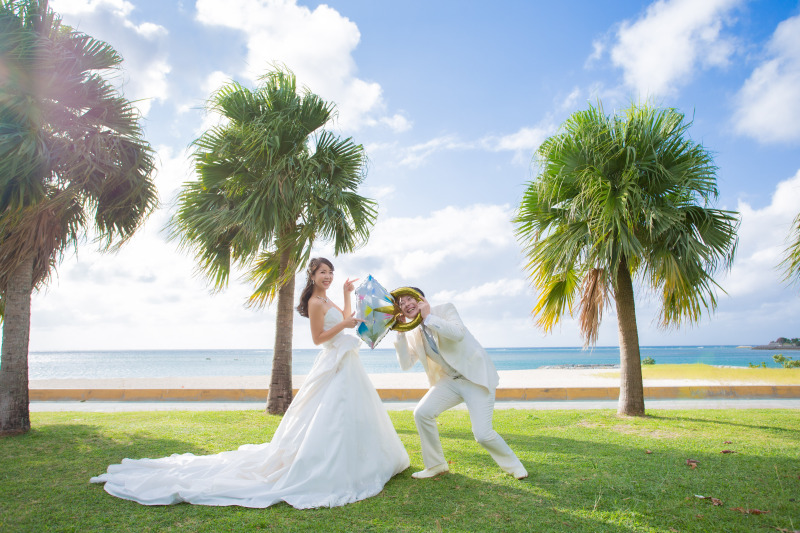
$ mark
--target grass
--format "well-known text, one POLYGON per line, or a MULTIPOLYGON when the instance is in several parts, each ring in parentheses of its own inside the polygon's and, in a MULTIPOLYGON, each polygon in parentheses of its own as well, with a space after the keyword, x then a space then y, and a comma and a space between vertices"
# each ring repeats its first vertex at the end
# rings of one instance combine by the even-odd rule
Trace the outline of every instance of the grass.
MULTIPOLYGON (((643 379, 707 380, 718 381, 724 383, 736 382, 757 384, 766 383, 780 385, 800 385, 800 368, 773 368, 719 367, 700 363, 694 364, 659 364, 642 366, 643 379)), ((619 371, 611 371, 597 374, 606 377, 619 377, 619 371)))
POLYGON ((0 438, 0 531, 193 531, 204 532, 231 531, 604 531, 792 531, 800 529, 800 418, 798 410, 704 410, 658 411, 644 418, 619 418, 611 411, 551 411, 505 410, 495 412, 495 426, 531 473, 523 482, 504 475, 472 437, 468 415, 465 411, 449 411, 440 416, 442 440, 453 473, 430 480, 413 480, 409 474, 422 467, 418 438, 410 411, 389 413, 411 457, 412 467, 391 480, 377 497, 334 509, 296 510, 283 503, 267 509, 191 506, 148 507, 112 497, 87 480, 125 457, 156 457, 185 452, 204 454, 233 449, 242 444, 269 441, 280 419, 256 412, 32 413, 33 430, 25 435, 0 438), (735 508, 769 511, 765 514, 745 514, 735 508), (697 461, 696 469, 687 465, 687 458, 697 461), (717 498, 721 505, 695 495, 717 498))

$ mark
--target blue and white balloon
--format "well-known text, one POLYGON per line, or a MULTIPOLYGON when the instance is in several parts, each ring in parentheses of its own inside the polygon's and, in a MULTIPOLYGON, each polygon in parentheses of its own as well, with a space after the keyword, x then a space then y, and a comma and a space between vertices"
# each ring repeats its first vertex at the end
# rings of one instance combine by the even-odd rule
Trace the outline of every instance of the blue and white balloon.
POLYGON ((390 292, 388 291, 369 274, 364 282, 355 290, 356 300, 356 317, 362 320, 357 329, 358 335, 372 350, 388 332, 395 323, 397 310, 394 304, 394 299, 390 292))

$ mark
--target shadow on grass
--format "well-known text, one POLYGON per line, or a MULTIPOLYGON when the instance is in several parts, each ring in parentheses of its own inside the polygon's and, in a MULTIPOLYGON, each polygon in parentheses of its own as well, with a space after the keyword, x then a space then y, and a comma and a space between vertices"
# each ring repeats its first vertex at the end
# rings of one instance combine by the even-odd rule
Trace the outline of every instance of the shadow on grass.
POLYGON ((105 472, 109 465, 118 463, 124 458, 160 457, 172 453, 185 453, 206 454, 215 452, 188 439, 154 437, 143 429, 110 432, 104 428, 92 425, 76 424, 35 426, 29 433, 0 440, 0 491, 3 495, 0 513, 0 530, 10 531, 85 530, 97 529, 116 530, 136 530, 140 518, 124 512, 141 506, 132 502, 117 499, 104 492, 102 484, 91 484, 88 479, 105 472))
POLYGON ((485 531, 603 531, 612 532, 629 531, 627 527, 602 522, 599 517, 583 516, 561 506, 551 494, 537 490, 534 484, 516 480, 500 472, 488 480, 456 471, 430 479, 416 480, 411 478, 409 473, 402 474, 397 482, 388 484, 382 495, 382 500, 367 500, 358 504, 367 507, 373 507, 376 513, 399 518, 393 524, 399 530, 445 531, 450 530, 485 531))
MULTIPOLYGON (((797 432, 796 429, 781 427, 749 424, 730 420, 721 420, 713 418, 696 418, 681 416, 672 416, 664 415, 659 412, 648 412, 647 418, 657 420, 677 422, 688 422, 704 424, 711 424, 761 430, 786 434, 794 436, 797 432)), ((788 410, 779 414, 787 416, 797 417, 797 413, 788 410)))
MULTIPOLYGON (((530 510, 540 516, 548 510, 573 518, 594 518, 605 527, 614 524, 665 530, 671 527, 691 531, 735 531, 761 527, 797 529, 800 515, 800 455, 796 439, 793 445, 788 440, 764 449, 758 430, 773 428, 760 424, 742 425, 751 432, 734 436, 735 442, 725 445, 711 420, 677 417, 677 421, 699 423, 708 430, 700 434, 680 435, 649 434, 650 427, 639 428, 642 434, 620 432, 614 427, 583 427, 572 423, 564 427, 542 428, 532 433, 500 432, 531 474, 522 483, 531 493, 545 496, 545 509, 530 510), (770 511, 763 515, 745 515, 736 508, 770 511), (687 458, 696 461, 695 469, 687 464, 687 458), (712 497, 722 501, 722 505, 712 505, 712 497), (733 453, 720 453, 723 448, 733 448, 733 453)), ((488 454, 475 440, 462 419, 458 425, 456 415, 441 423, 440 434, 451 471, 481 478, 488 476, 502 482, 503 474, 488 454)), ((798 433, 790 428, 777 428, 796 437, 798 433)), ((625 419, 617 421, 626 431, 630 429, 625 419)), ((731 434, 723 423, 724 436, 731 434)))

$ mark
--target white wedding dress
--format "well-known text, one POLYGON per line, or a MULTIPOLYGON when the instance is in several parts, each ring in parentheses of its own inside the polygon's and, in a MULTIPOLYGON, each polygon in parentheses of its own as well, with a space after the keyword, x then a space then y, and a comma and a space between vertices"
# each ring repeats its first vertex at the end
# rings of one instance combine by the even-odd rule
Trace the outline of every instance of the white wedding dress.
MULTIPOLYGON (((233 505, 263 509, 282 500, 297 508, 335 507, 367 498, 380 492, 389 479, 409 466, 409 458, 374 387, 370 381, 358 357, 358 338, 341 333, 325 343, 310 372, 269 443, 242 446, 237 450, 202 456, 189 453, 156 459, 123 460, 121 464, 111 465, 105 474, 90 479, 93 483, 105 483, 105 490, 115 496, 148 505, 165 505, 187 502, 194 504, 220 506, 233 505)), ((342 312, 332 307, 325 315, 324 328, 328 329, 342 320, 342 312)))

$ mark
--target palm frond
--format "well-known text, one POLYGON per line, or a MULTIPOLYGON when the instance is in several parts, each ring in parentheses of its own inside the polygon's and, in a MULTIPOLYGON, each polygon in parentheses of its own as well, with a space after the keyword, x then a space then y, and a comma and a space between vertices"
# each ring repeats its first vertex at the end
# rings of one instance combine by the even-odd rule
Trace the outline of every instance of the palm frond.
POLYGON ((789 244, 784 252, 784 258, 779 266, 782 268, 785 274, 784 281, 789 281, 800 282, 800 214, 794 220, 792 229, 789 235, 789 244))
POLYGON ((537 324, 545 333, 549 333, 558 324, 565 313, 571 315, 573 310, 573 305, 579 282, 579 274, 574 270, 570 270, 557 277, 551 277, 540 280, 537 284, 540 290, 539 298, 532 312, 537 318, 537 324))
POLYGON ((584 276, 581 288, 581 297, 579 303, 579 327, 584 339, 584 345, 587 346, 596 344, 602 319, 603 312, 608 303, 608 285, 605 277, 605 273, 602 269, 593 268, 584 276))

